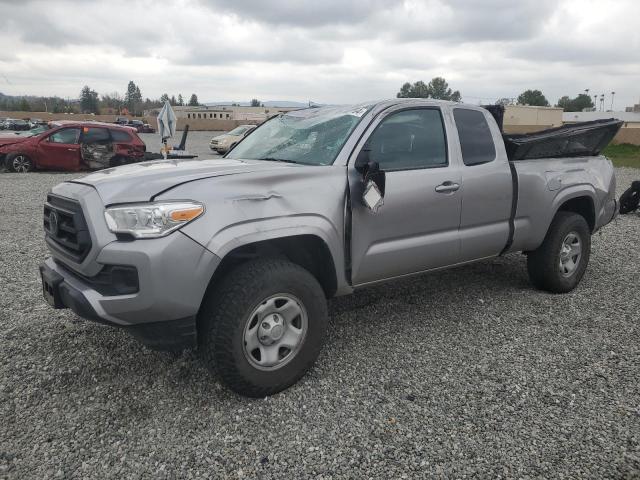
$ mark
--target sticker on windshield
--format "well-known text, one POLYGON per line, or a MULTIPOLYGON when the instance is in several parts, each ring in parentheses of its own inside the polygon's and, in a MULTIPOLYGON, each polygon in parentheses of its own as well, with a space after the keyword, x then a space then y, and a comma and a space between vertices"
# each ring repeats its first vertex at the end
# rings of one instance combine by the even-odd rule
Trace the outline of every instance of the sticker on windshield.
POLYGON ((357 109, 347 113, 349 114, 347 115, 352 115, 358 117, 362 117, 367 111, 367 107, 361 107, 357 109))

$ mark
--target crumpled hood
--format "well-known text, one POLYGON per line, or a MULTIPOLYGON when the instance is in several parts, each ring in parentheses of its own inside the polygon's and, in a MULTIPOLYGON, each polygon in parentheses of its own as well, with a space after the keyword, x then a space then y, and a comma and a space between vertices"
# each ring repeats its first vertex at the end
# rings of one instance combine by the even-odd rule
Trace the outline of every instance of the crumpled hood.
POLYGON ((28 137, 17 135, 13 134, 15 135, 12 135, 0 136, 0 147, 1 147, 18 143, 24 142, 28 137))
POLYGON ((269 170, 292 167, 296 165, 262 161, 219 159, 186 159, 184 160, 162 160, 138 163, 102 170, 71 181, 75 183, 79 183, 92 186, 97 190, 105 205, 120 203, 140 202, 152 200, 154 196, 182 184, 205 178, 254 172, 261 170, 269 170))

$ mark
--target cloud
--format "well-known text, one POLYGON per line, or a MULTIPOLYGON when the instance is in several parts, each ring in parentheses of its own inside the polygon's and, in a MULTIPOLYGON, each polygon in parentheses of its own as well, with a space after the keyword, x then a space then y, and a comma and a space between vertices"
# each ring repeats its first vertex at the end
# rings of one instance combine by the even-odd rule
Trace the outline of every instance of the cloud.
POLYGON ((552 100, 587 88, 617 91, 616 102, 637 103, 640 66, 640 35, 635 20, 640 17, 640 2, 633 0, 517 0, 322 0, 233 0, 178 0, 163 2, 148 0, 75 1, 67 0, 0 0, 0 72, 12 81, 10 85, 0 76, 0 89, 7 93, 76 96, 84 83, 101 92, 123 91, 131 78, 139 84, 145 96, 158 97, 163 93, 197 93, 201 100, 245 100, 253 97, 345 103, 394 96, 402 82, 445 76, 452 88, 461 90, 466 101, 490 101, 499 97, 514 97, 527 88, 539 88, 552 100))

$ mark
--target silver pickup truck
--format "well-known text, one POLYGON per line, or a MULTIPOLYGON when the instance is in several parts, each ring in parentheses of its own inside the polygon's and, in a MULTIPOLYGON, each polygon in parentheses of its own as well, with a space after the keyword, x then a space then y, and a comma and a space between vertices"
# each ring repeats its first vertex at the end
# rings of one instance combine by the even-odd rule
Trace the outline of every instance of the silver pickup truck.
POLYGON ((348 294, 373 284, 517 252, 525 252, 532 285, 551 292, 569 292, 580 282, 589 262, 591 235, 613 219, 617 210, 612 162, 600 155, 509 161, 499 126, 487 109, 464 104, 414 99, 300 110, 274 117, 248 135, 222 159, 147 162, 109 169, 56 185, 48 195, 44 208, 45 239, 51 254, 40 267, 45 299, 56 308, 69 308, 82 317, 126 329, 149 347, 168 349, 198 346, 206 363, 232 390, 251 397, 273 394, 293 384, 312 366, 321 348, 327 324, 326 298, 348 294))

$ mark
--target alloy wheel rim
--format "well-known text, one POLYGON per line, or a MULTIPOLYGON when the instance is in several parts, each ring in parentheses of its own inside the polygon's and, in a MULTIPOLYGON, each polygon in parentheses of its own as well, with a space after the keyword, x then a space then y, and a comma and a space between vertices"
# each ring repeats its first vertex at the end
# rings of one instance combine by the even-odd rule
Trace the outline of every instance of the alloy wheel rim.
POLYGON ((581 259, 582 253, 582 244, 580 238, 576 232, 569 232, 563 240, 560 251, 559 262, 560 271, 563 276, 568 277, 572 275, 577 269, 581 259))
POLYGON ((293 295, 281 293, 269 297, 259 304, 252 312, 246 322, 243 337, 243 351, 250 364, 259 370, 277 370, 288 363, 296 356, 305 340, 308 328, 308 316, 303 304, 293 295))
POLYGON ((29 162, 27 158, 22 155, 19 155, 13 159, 13 167, 16 172, 25 173, 29 172, 29 162))

